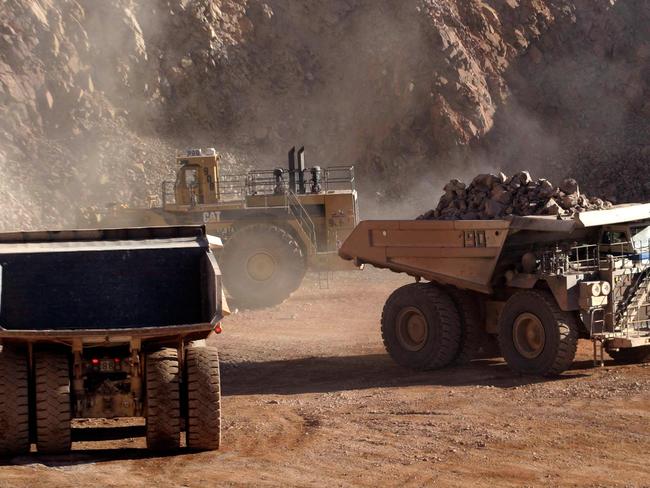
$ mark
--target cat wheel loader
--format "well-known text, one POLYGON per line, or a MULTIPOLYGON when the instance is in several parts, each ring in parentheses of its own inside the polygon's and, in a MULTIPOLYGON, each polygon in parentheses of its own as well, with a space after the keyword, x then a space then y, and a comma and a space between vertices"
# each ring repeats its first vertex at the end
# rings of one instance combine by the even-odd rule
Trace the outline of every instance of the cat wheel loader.
POLYGON ((353 166, 346 166, 305 168, 305 148, 289 150, 288 167, 269 170, 255 170, 242 175, 222 175, 220 158, 214 149, 191 149, 177 156, 178 169, 175 180, 163 182, 161 205, 148 208, 130 208, 124 205, 114 205, 100 212, 84 212, 81 225, 108 227, 202 224, 206 226, 208 232, 223 239, 224 249, 216 255, 224 274, 225 287, 236 306, 251 307, 271 306, 282 302, 299 287, 308 269, 326 273, 333 270, 354 268, 339 260, 337 249, 358 222, 359 213, 353 166))

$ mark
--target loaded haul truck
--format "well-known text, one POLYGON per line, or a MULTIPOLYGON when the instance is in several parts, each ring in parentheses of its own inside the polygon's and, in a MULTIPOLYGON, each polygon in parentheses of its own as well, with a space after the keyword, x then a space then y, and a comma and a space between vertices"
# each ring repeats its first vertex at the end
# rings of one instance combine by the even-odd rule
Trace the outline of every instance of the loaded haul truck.
POLYGON ((591 339, 594 343, 594 358, 604 350, 617 362, 625 363, 650 361, 650 204, 628 204, 602 210, 579 212, 572 217, 540 216, 513 216, 496 220, 433 220, 362 221, 340 248, 340 256, 359 265, 366 264, 412 275, 417 282, 397 289, 388 299, 383 310, 381 328, 385 347, 397 363, 416 369, 432 369, 472 359, 492 336, 496 337, 502 353, 510 368, 519 373, 546 375, 560 374, 572 365, 579 338, 591 339))

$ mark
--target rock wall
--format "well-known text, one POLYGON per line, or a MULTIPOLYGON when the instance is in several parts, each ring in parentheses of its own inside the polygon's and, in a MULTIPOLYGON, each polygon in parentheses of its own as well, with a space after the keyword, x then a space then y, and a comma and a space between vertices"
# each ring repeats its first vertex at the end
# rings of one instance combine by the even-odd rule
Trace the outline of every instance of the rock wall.
POLYGON ((214 146, 234 153, 233 160, 266 167, 282 164, 288 146, 306 143, 310 164, 357 163, 366 208, 408 197, 430 202, 432 189, 414 191, 414 184, 424 179, 439 180, 493 170, 532 170, 535 176, 559 179, 567 174, 578 177, 586 190, 617 200, 649 198, 650 188, 631 177, 647 164, 649 27, 650 8, 641 0, 345 0, 288 2, 284 0, 12 0, 0 8, 0 191, 0 228, 69 225, 77 207, 119 200, 143 203, 173 170, 173 150, 191 145, 214 146), (623 186, 611 166, 622 163, 628 172, 623 186))
POLYGON ((482 141, 492 160, 508 162, 509 168, 529 166, 551 176, 566 171, 580 181, 586 190, 599 193, 614 201, 646 200, 650 198, 650 186, 638 178, 649 162, 650 148, 648 141, 650 106, 648 100, 650 73, 650 9, 646 1, 604 2, 581 0, 567 3, 561 9, 563 13, 555 15, 555 22, 508 70, 505 78, 511 94, 496 118, 494 130, 482 141), (508 144, 513 139, 519 143, 508 144))

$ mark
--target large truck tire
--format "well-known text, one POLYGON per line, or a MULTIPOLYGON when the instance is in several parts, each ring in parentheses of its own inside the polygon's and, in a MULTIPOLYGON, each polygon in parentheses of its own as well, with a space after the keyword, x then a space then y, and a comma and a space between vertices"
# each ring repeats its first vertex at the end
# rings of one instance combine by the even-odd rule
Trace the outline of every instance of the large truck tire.
POLYGON ((25 351, 5 346, 0 349, 0 457, 13 456, 28 453, 30 449, 29 428, 29 372, 27 355, 25 351))
POLYGON ((180 448, 180 434, 181 430, 180 411, 180 370, 177 350, 172 348, 163 348, 153 352, 148 353, 146 357, 146 439, 148 448, 157 451, 165 451, 180 448))
POLYGON ((403 286, 394 291, 387 300, 383 310, 381 321, 382 338, 386 349, 392 358, 400 365, 417 370, 428 370, 441 368, 451 363, 457 355, 461 336, 461 322, 456 307, 448 294, 442 289, 434 285, 416 283, 403 286))
POLYGON ((627 348, 616 350, 607 350, 608 353, 617 364, 638 364, 650 362, 650 346, 639 346, 641 347, 627 348))
POLYGON ((220 259, 225 288, 238 306, 255 308, 277 305, 285 300, 300 286, 306 272, 306 260, 300 245, 288 232, 274 225, 262 224, 252 224, 235 231, 233 235, 226 241, 220 259))
POLYGON ((543 290, 527 290, 515 293, 506 303, 499 319, 499 333, 498 338, 501 351, 510 368, 517 373, 549 376, 560 374, 571 366, 576 353, 578 337, 578 327, 575 317, 569 313, 561 311, 551 293, 543 290))
POLYGON ((66 353, 51 351, 36 351, 34 372, 35 384, 36 437, 37 450, 42 454, 58 454, 68 452, 71 447, 71 398, 69 358, 66 353))
POLYGON ((483 324, 480 299, 474 293, 467 290, 461 290, 451 286, 448 291, 457 309, 460 318, 461 326, 461 334, 459 347, 457 355, 453 362, 456 364, 466 364, 477 357, 480 349, 488 342, 488 336, 484 329, 483 324))
POLYGON ((185 366, 187 397, 186 442, 188 448, 195 450, 219 450, 221 438, 221 407, 219 358, 217 348, 213 346, 205 346, 191 345, 186 349, 185 358, 185 366))

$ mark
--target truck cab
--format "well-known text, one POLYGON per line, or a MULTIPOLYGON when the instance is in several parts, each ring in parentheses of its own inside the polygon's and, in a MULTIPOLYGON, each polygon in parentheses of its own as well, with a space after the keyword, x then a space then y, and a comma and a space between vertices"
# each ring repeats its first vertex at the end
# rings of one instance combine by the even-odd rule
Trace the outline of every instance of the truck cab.
POLYGON ((602 230, 599 242, 601 251, 620 256, 624 255, 636 261, 646 261, 650 258, 650 254, 648 250, 650 243, 650 222, 643 221, 625 225, 616 225, 604 226, 602 230))

